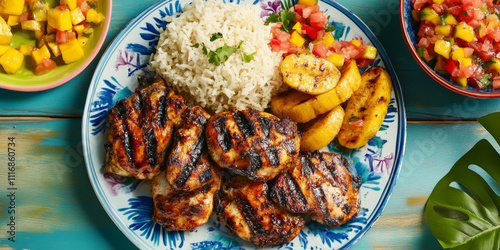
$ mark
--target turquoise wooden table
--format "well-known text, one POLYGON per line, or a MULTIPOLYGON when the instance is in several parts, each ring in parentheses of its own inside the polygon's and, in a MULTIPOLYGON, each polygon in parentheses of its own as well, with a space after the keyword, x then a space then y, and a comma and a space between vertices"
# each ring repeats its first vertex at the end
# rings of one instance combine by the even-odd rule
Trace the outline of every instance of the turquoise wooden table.
MULTIPOLYGON (((0 249, 134 249, 135 247, 114 224, 101 206, 90 184, 83 160, 81 142, 81 118, 87 91, 93 72, 104 49, 125 25, 131 19, 156 0, 114 0, 111 27, 104 46, 96 60, 81 74, 69 82, 54 89, 36 93, 23 93, 0 89, 0 249), (7 191, 7 145, 9 137, 15 137, 17 157, 15 214, 16 218, 16 233, 15 242, 8 241, 8 211, 11 204, 7 191)), ((476 121, 478 117, 500 110, 500 99, 492 100, 471 99, 451 92, 436 83, 421 70, 413 60, 403 40, 399 23, 399 0, 338 0, 367 23, 386 49, 398 74, 403 90, 408 121, 406 153, 400 176, 388 205, 379 219, 369 231, 351 249, 441 249, 440 245, 431 233, 424 214, 425 203, 434 186, 443 175, 447 173, 454 163, 481 138, 492 139, 476 121)))

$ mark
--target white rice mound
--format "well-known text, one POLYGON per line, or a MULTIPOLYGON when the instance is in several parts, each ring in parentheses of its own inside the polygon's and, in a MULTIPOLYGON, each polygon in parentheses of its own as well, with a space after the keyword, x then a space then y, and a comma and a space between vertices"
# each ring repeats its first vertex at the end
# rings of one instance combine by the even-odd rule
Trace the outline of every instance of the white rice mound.
POLYGON ((166 17, 166 21, 171 22, 161 34, 156 53, 151 58, 149 66, 164 78, 169 86, 186 98, 189 104, 201 106, 211 113, 218 113, 232 108, 241 109, 251 108, 262 111, 268 107, 271 97, 285 88, 279 68, 282 58, 282 53, 272 52, 269 44, 272 37, 271 31, 272 25, 266 26, 260 18, 260 13, 256 6, 243 6, 231 3, 225 4, 220 1, 210 1, 194 0, 191 5, 186 5, 181 15, 177 17, 166 17), (239 52, 233 54, 224 62, 217 66, 208 62, 208 56, 202 53, 202 43, 206 44, 206 49, 214 51, 225 43, 230 46, 237 47, 240 41, 244 41, 240 49, 248 54, 256 52, 253 59, 247 63, 243 61, 239 52), (223 38, 211 42, 209 37, 218 32, 222 33, 223 38), (199 43, 198 49, 192 46, 199 43))

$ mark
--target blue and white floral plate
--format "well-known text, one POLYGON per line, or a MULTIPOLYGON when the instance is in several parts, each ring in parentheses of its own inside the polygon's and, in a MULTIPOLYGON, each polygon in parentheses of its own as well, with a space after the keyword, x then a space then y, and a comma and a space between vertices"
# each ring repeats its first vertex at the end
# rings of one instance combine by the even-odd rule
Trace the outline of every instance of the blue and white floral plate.
MULTIPOLYGON (((190 0, 159 1, 147 9, 129 23, 108 48, 99 63, 90 85, 83 117, 82 134, 85 160, 91 183, 102 205, 116 225, 134 244, 143 249, 242 249, 256 247, 232 234, 213 215, 207 224, 192 232, 167 232, 151 218, 153 205, 149 181, 138 181, 132 178, 124 178, 104 173, 101 169, 105 162, 104 139, 104 121, 108 110, 119 100, 132 94, 137 85, 137 76, 146 73, 150 55, 154 53, 160 32, 167 24, 162 18, 182 11, 182 6, 191 2, 190 0)), ((337 29, 334 35, 337 40, 361 39, 366 43, 375 46, 379 52, 375 61, 369 67, 376 65, 383 67, 390 73, 393 83, 393 90, 387 115, 379 132, 365 147, 357 150, 345 150, 334 141, 323 150, 341 153, 350 161, 352 170, 362 176, 361 197, 361 207, 359 215, 349 223, 336 228, 328 228, 311 221, 292 242, 274 247, 274 249, 345 249, 351 246, 364 235, 381 214, 391 194, 401 167, 405 147, 406 133, 406 121, 401 88, 394 70, 385 51, 377 39, 364 23, 346 8, 331 0, 324 0, 319 3, 321 9, 331 16, 330 21, 337 29)), ((261 16, 265 18, 271 12, 277 12, 292 5, 286 0, 235 0, 236 4, 257 5, 262 9, 261 16)))

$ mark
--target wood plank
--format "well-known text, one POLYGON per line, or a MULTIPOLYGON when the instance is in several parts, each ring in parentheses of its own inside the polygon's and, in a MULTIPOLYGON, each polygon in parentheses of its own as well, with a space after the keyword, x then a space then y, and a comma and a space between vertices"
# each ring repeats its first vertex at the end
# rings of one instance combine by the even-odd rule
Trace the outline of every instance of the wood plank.
POLYGON ((157 0, 144 0, 140 1, 124 0, 120 1, 114 1, 110 28, 104 44, 99 53, 89 66, 83 72, 73 79, 61 86, 49 90, 38 92, 19 92, 2 89, 0 89, 0 115, 31 115, 36 116, 41 115, 58 116, 56 115, 71 116, 82 116, 89 85, 98 62, 107 47, 128 22, 137 15, 157 0))
MULTIPOLYGON (((14 246, 6 240, 6 230, 0 232, 0 246, 11 246, 20 249, 35 249, 43 243, 48 248, 67 248, 78 241, 82 249, 88 249, 94 247, 98 249, 128 249, 134 247, 109 218, 97 199, 89 181, 82 155, 81 142, 81 121, 77 119, 43 120, 4 120, 0 121, 0 154, 7 152, 7 137, 15 136, 17 158, 16 183, 18 189, 17 212, 19 227, 17 242, 14 246)), ((428 124, 409 124, 407 148, 400 176, 390 200, 381 217, 362 239, 352 249, 380 249, 439 248, 438 244, 431 234, 423 213, 426 200, 438 180, 447 173, 454 163, 481 138, 492 139, 478 123, 432 125, 428 124)), ((0 205, 0 218, 6 218, 7 212, 4 205, 0 205)), ((0 195, 5 198, 6 186, 3 180, 0 189, 0 195)), ((0 179, 5 180, 8 173, 3 168, 0 172, 0 179)), ((1 165, 5 165, 5 158, 0 158, 1 165)))
MULTIPOLYGON (((464 97, 447 90, 436 83, 421 70, 411 56, 404 42, 399 23, 399 0, 382 1, 342 0, 337 1, 351 10, 367 23, 367 24, 377 36, 387 51, 397 72, 403 91, 407 113, 409 119, 449 119, 454 120, 473 119, 500 109, 500 99, 494 100, 483 100, 464 97)), ((81 116, 89 84, 94 70, 100 57, 107 46, 118 33, 130 20, 147 7, 155 2, 155 0, 134 1, 130 0, 114 1, 111 28, 106 40, 105 45, 98 56, 89 67, 73 80, 55 89, 34 93, 23 93, 5 90, 0 90, 0 115, 18 115, 81 116)))
POLYGON ((82 155, 80 129, 81 120, 8 120, 0 120, 0 148, 2 169, 0 171, 0 189, 1 201, 0 218, 3 218, 0 235, 0 246, 10 246, 16 249, 36 249, 42 246, 47 249, 133 249, 133 245, 115 226, 98 201, 90 183, 82 155), (15 186, 7 186, 8 173, 7 168, 7 145, 9 137, 14 137, 16 157, 15 186), (5 219, 15 215, 16 231, 16 244, 8 241, 5 219), (15 214, 8 214, 8 205, 4 200, 10 191, 8 187, 16 187, 15 214))

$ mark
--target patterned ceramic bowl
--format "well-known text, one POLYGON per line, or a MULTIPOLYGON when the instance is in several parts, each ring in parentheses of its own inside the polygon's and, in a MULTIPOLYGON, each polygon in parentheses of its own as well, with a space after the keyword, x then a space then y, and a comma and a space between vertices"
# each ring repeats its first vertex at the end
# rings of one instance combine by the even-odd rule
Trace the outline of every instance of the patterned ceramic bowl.
MULTIPOLYGON (((99 27, 95 28, 93 38, 89 40, 84 49, 85 54, 84 58, 71 64, 58 66, 53 70, 45 74, 37 76, 33 72, 33 68, 31 64, 28 60, 24 61, 23 65, 15 75, 8 75, 2 71, 0 74, 0 88, 8 89, 12 90, 29 92, 47 90, 62 85, 75 77, 85 69, 97 55, 104 42, 110 25, 112 9, 112 0, 100 0, 96 10, 105 15, 105 21, 99 27)), ((24 32, 15 32, 11 44, 16 48, 23 44, 28 44, 35 45, 35 40, 27 38, 24 32)), ((28 56, 26 59, 30 59, 28 56)))
POLYGON ((411 13, 412 8, 411 4, 412 0, 401 0, 400 5, 400 19, 402 31, 407 45, 413 57, 422 69, 432 78, 437 82, 446 88, 452 91, 466 96, 480 98, 496 98, 500 97, 500 89, 493 90, 491 85, 484 89, 479 89, 469 86, 465 88, 452 81, 448 78, 437 73, 434 69, 434 64, 428 64, 418 55, 416 45, 418 44, 417 33, 419 28, 419 24, 413 21, 411 13))
MULTIPOLYGON (((152 220, 153 203, 150 182, 103 173, 102 168, 105 162, 104 135, 105 119, 108 111, 119 100, 130 96, 138 85, 137 76, 151 73, 146 70, 150 55, 154 52, 161 30, 168 24, 163 18, 183 11, 181 7, 191 2, 190 0, 167 0, 157 2, 131 21, 112 43, 101 59, 89 88, 82 123, 82 135, 85 160, 90 179, 97 196, 110 217, 128 238, 141 249, 253 249, 257 247, 232 234, 214 216, 204 225, 191 232, 168 232, 152 220)), ((273 247, 272 249, 345 249, 351 246, 364 235, 381 214, 395 186, 403 158, 406 136, 406 121, 401 88, 394 70, 384 49, 374 35, 360 19, 335 1, 325 0, 319 2, 320 8, 331 17, 329 23, 336 25, 335 39, 342 40, 362 39, 366 43, 376 47, 379 53, 373 63, 362 70, 376 65, 385 68, 391 76, 393 85, 388 113, 379 132, 366 146, 357 150, 350 150, 343 148, 334 141, 322 150, 341 154, 351 162, 350 170, 362 177, 361 196, 361 209, 357 217, 348 223, 335 228, 329 228, 311 221, 292 242, 273 247)), ((277 12, 284 8, 288 9, 291 5, 290 1, 270 0, 235 0, 231 2, 243 5, 256 5, 261 10, 261 17, 265 18, 272 12, 277 12)))

